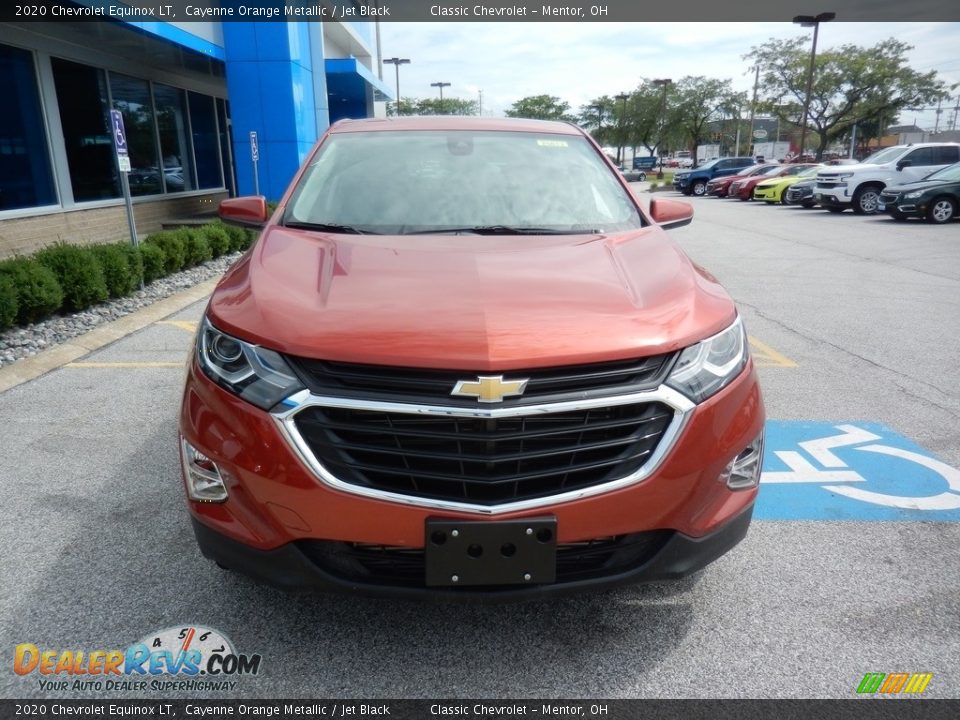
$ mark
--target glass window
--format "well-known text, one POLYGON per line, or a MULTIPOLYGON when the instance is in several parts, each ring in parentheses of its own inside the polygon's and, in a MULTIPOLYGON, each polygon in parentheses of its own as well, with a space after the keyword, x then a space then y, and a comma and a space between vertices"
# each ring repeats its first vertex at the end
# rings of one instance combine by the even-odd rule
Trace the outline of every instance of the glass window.
POLYGON ((434 131, 378 131, 330 135, 303 177, 284 218, 284 222, 354 226, 364 232, 412 235, 421 232, 496 232, 505 225, 520 232, 570 234, 620 231, 641 227, 643 222, 632 199, 596 150, 581 136, 510 132, 434 131))
POLYGON ((935 147, 936 153, 935 163, 936 165, 957 163, 960 159, 960 147, 954 146, 941 146, 936 148, 935 147))
POLYGON ((157 150, 153 110, 147 81, 115 73, 110 73, 110 86, 114 109, 121 111, 123 117, 131 166, 131 170, 128 174, 131 195, 137 196, 161 193, 163 189, 157 150))
POLYGON ((12 106, 8 105, 0 115, 0 210, 56 204, 56 198, 40 103, 32 53, 0 44, 0 97, 14 99, 12 106))
POLYGON ((187 118, 185 91, 161 84, 154 84, 154 97, 163 163, 163 173, 166 191, 171 193, 195 189, 195 185, 192 156, 189 141, 189 126, 187 118))
POLYGON ((909 161, 913 167, 920 167, 934 165, 934 148, 930 147, 920 148, 913 151, 904 158, 905 161, 909 161))
POLYGON ((199 188, 204 189, 223 187, 220 165, 214 99, 208 96, 190 92, 189 97, 190 116, 194 150, 196 161, 198 184, 199 188))
POLYGON ((120 197, 121 193, 111 137, 105 76, 102 70, 53 57, 52 66, 72 188, 75 201, 88 201, 120 197))
POLYGON ((221 155, 225 184, 231 196, 236 196, 236 184, 233 164, 231 160, 231 148, 232 146, 228 122, 229 110, 229 104, 224 100, 218 98, 216 102, 217 110, 218 126, 220 138, 221 155))

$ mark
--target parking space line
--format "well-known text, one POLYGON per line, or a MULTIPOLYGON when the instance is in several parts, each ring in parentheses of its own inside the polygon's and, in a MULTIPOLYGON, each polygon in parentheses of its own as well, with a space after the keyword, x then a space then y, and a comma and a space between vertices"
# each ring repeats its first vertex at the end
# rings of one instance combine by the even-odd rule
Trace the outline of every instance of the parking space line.
POLYGON ((168 320, 162 320, 164 321, 159 321, 155 324, 162 325, 167 325, 176 327, 186 331, 192 334, 196 332, 198 321, 168 320))
POLYGON ((795 362, 754 337, 748 335, 748 340, 751 347, 754 361, 758 367, 781 367, 794 368, 799 365, 795 362))
POLYGON ((119 361, 113 362, 99 362, 92 361, 88 362, 71 362, 66 364, 65 367, 72 368, 98 368, 105 369, 128 368, 184 368, 184 362, 170 362, 148 361, 136 362, 132 361, 128 362, 119 361))

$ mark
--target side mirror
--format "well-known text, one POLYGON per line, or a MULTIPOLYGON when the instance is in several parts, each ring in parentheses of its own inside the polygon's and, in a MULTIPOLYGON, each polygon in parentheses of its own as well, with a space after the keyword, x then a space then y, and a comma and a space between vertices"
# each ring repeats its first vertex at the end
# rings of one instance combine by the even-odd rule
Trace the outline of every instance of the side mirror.
POLYGON ((221 201, 218 211, 219 217, 225 222, 242 226, 258 228, 263 226, 268 218, 266 201, 263 196, 245 196, 221 201))
POLYGON ((689 224, 693 217, 693 209, 691 205, 685 202, 669 199, 653 198, 650 203, 650 214, 653 220, 660 226, 666 229, 671 229, 689 224))
POLYGON ((906 167, 912 166, 912 161, 908 160, 902 160, 897 163, 897 170, 902 171, 906 167))

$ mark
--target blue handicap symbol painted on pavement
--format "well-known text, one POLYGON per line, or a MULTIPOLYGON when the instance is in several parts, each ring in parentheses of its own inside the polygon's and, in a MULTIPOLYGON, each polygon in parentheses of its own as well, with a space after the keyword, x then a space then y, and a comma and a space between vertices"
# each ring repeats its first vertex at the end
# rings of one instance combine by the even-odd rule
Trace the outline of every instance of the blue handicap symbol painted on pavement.
POLYGON ((921 447, 883 425, 858 421, 846 422, 768 421, 760 492, 754 515, 756 519, 771 520, 960 521, 960 471, 939 460, 921 447))

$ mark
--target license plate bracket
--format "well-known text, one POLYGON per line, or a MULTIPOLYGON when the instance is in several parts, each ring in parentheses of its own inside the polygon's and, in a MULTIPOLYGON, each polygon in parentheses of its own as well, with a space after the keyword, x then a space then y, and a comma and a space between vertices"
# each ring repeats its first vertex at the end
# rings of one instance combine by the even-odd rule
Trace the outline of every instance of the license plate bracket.
POLYGON ((428 518, 425 527, 425 581, 427 586, 532 585, 555 582, 556 576, 556 541, 557 521, 554 516, 497 521, 470 521, 428 518))

